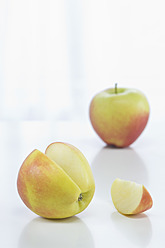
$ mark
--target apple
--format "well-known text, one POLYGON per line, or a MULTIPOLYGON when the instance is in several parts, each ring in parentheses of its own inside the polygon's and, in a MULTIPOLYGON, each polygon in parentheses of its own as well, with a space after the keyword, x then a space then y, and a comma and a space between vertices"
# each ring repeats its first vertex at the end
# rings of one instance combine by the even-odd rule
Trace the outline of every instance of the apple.
POLYGON ((148 100, 142 92, 136 89, 122 88, 117 88, 117 83, 114 88, 110 88, 103 91, 95 95, 91 101, 90 106, 89 112, 91 123, 94 129, 98 135, 103 141, 109 145, 113 145, 117 147, 126 147, 132 144, 140 135, 144 129, 148 121, 150 112, 148 100))
POLYGON ((122 180, 118 178, 116 179, 115 179, 111 187, 111 195, 113 203, 116 209, 122 214, 127 215, 138 214, 143 212, 151 208, 153 204, 153 202, 152 198, 150 194, 144 186, 145 185, 140 184, 130 181, 122 180))
POLYGON ((46 150, 45 154, 36 149, 29 154, 23 163, 18 173, 17 186, 18 192, 21 198, 27 207, 35 213, 42 217, 55 219, 66 218, 77 214, 83 211, 90 203, 93 197, 95 189, 95 183, 91 169, 84 155, 74 146, 63 142, 56 142, 49 145, 46 150))

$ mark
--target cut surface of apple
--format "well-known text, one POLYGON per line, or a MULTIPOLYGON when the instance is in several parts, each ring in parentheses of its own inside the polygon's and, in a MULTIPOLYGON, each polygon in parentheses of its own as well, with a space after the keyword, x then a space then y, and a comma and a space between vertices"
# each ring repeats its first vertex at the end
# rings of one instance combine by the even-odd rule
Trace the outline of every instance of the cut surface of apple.
POLYGON ((45 152, 46 155, 63 169, 67 174, 67 175, 71 177, 74 182, 79 186, 82 191, 83 192, 87 192, 93 185, 93 181, 88 179, 93 177, 92 172, 87 160, 84 156, 77 148, 72 145, 64 143, 59 142, 55 142, 55 143, 50 144, 47 148, 45 152))
POLYGON ((128 215, 141 213, 151 208, 153 204, 152 198, 150 194, 144 186, 145 185, 140 184, 130 181, 122 180, 118 178, 113 182, 111 189, 111 194, 112 200, 116 209, 122 214, 128 215))
POLYGON ((84 155, 75 147, 69 144, 59 142, 50 144, 46 150, 45 154, 36 149, 26 158, 21 167, 18 174, 17 184, 18 192, 25 205, 35 213, 46 218, 64 218, 72 216, 81 212, 88 206, 93 197, 95 189, 95 183, 91 169, 84 155))

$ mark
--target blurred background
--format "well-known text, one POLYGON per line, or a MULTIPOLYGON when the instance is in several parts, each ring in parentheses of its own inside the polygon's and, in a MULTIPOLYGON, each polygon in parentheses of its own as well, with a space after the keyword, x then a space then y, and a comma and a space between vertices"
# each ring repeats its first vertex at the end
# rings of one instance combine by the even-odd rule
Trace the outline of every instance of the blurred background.
POLYGON ((164 93, 165 73, 165 29, 164 0, 141 0, 137 1, 127 0, 118 0, 114 1, 106 0, 0 0, 0 120, 64 120, 86 121, 88 117, 88 110, 91 99, 96 93, 117 83, 119 87, 131 87, 139 89, 147 96, 151 106, 151 114, 155 119, 165 115, 164 111, 165 101, 164 93))

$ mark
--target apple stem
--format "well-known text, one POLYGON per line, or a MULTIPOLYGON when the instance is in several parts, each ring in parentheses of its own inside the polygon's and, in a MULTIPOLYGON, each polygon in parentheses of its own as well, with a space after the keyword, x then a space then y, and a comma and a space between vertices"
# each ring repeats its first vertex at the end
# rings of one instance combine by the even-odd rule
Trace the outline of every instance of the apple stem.
POLYGON ((83 198, 81 192, 78 199, 78 201, 81 201, 83 198))
POLYGON ((117 83, 115 83, 115 94, 117 94, 117 83))

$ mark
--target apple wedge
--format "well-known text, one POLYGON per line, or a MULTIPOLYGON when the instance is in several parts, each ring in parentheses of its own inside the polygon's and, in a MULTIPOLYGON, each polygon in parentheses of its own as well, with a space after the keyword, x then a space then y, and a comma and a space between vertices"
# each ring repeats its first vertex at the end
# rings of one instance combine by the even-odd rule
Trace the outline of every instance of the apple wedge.
POLYGON ((138 214, 143 212, 151 208, 153 204, 152 198, 150 194, 144 186, 144 185, 129 181, 123 180, 117 178, 113 183, 111 189, 111 195, 113 203, 115 207, 121 214, 128 215, 138 214))
POLYGON ((88 206, 93 197, 95 189, 95 183, 91 169, 84 155, 75 147, 69 144, 59 142, 50 144, 46 150, 45 154, 36 149, 26 158, 21 167, 18 174, 17 184, 18 192, 25 205, 35 213, 46 218, 64 218, 72 216, 81 212, 88 206))

